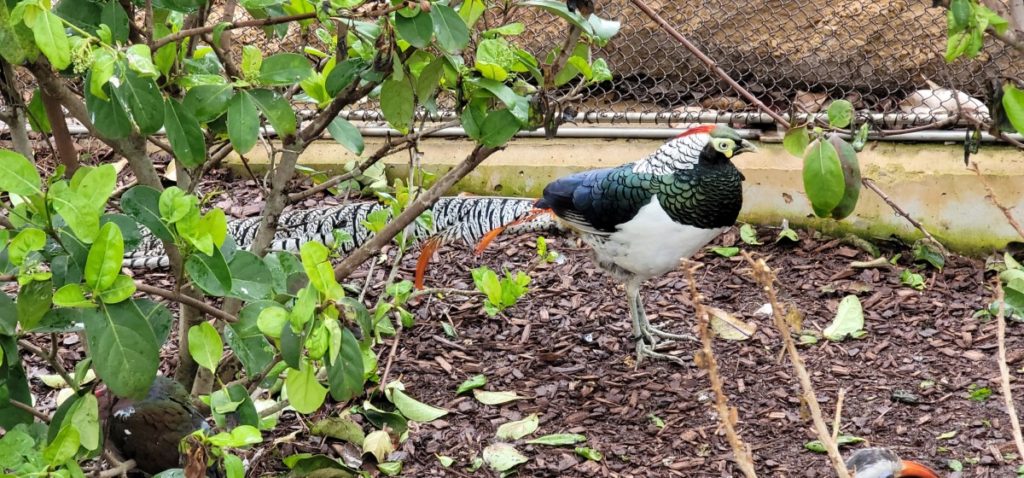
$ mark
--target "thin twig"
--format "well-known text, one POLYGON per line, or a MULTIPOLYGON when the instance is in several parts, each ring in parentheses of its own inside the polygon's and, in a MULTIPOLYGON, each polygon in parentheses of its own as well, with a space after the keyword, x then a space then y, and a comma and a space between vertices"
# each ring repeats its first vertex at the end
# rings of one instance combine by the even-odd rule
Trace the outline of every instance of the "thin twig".
POLYGON ((810 378, 802 358, 797 350, 783 312, 784 308, 778 299, 773 285, 775 278, 773 271, 769 268, 763 259, 754 260, 747 251, 742 251, 743 256, 752 267, 752 273, 755 279, 761 286, 772 306, 774 324, 780 333, 784 346, 799 380, 803 393, 803 399, 809 408, 816 433, 826 449, 832 465, 839 478, 851 478, 840 453, 836 443, 832 438, 825 421, 810 378))
POLYGON ((1023 239, 1024 237, 1024 228, 1016 219, 1012 213, 1011 208, 1002 204, 984 175, 980 172, 980 168, 976 162, 972 162, 967 168, 976 174, 987 192, 987 199, 994 204, 997 208, 1001 210, 1008 222, 1023 239))
POLYGON ((837 400, 833 419, 832 436, 833 441, 837 441, 840 431, 842 409, 845 398, 846 390, 845 388, 840 388, 837 395, 837 400))
POLYGON ((927 238, 937 244, 941 246, 941 243, 931 234, 927 230, 921 223, 912 217, 896 203, 869 178, 862 178, 862 184, 876 194, 898 214, 909 222, 927 238))
POLYGON ((750 449, 739 436, 735 428, 736 409, 729 406, 727 397, 724 391, 723 384, 712 345, 713 341, 709 325, 709 316, 703 304, 696 285, 695 272, 701 265, 687 261, 685 271, 689 285, 691 299, 698 322, 699 333, 702 345, 702 360, 698 363, 707 370, 710 383, 715 396, 715 406, 721 422, 723 424, 728 441, 732 449, 736 464, 747 478, 757 478, 750 449))
POLYGON ((403 328, 400 323, 396 330, 386 362, 385 368, 380 381, 381 386, 387 386, 389 373, 394 360, 403 328))
POLYGON ((45 423, 50 423, 51 419, 49 416, 42 412, 29 405, 14 399, 9 398, 8 402, 14 407, 31 414, 40 420, 45 423))
MULTIPOLYGON (((129 471, 135 469, 137 465, 134 459, 130 459, 123 462, 116 462, 116 465, 110 469, 104 470, 97 475, 101 478, 111 478, 125 475, 129 471)), ((111 456, 104 455, 111 463, 115 463, 111 456)))
POLYGON ((1004 292, 1000 279, 996 278, 996 299, 999 305, 997 315, 997 342, 998 348, 997 359, 1001 382, 1001 388, 1007 412, 1010 419, 1014 441, 1017 448, 1019 457, 1024 457, 1024 440, 1018 415, 1016 411, 1011 388, 1009 368, 1007 364, 1005 339, 1006 331, 1004 292))
POLYGON ((215 318, 231 323, 235 323, 239 320, 234 316, 223 311, 203 301, 172 291, 156 287, 137 281, 135 284, 138 291, 178 302, 185 305, 192 307, 215 318))
MULTIPOLYGON (((223 29, 226 31, 240 28, 253 27, 260 27, 316 18, 316 12, 309 12, 299 14, 244 21, 230 24, 223 29)), ((153 42, 152 49, 154 51, 169 43, 178 41, 188 37, 213 32, 217 26, 216 24, 193 28, 185 29, 159 39, 153 42)))
POLYGON ((294 203, 305 199, 315 194, 335 186, 340 183, 354 178, 386 156, 400 151, 406 147, 411 147, 419 138, 431 135, 447 128, 457 126, 460 121, 450 121, 429 129, 422 130, 387 142, 351 171, 333 177, 317 185, 305 190, 288 196, 288 202, 294 203), (394 149, 399 146, 405 146, 402 148, 394 149))
POLYGON ((55 354, 52 355, 44 351, 27 340, 23 339, 17 341, 20 347, 36 355, 41 358, 57 372, 69 387, 73 386, 76 383, 71 376, 60 362, 55 354))
POLYGON ((286 408, 290 405, 290 401, 286 399, 278 402, 271 406, 266 409, 262 410, 259 414, 260 418, 265 418, 275 414, 281 411, 286 408))

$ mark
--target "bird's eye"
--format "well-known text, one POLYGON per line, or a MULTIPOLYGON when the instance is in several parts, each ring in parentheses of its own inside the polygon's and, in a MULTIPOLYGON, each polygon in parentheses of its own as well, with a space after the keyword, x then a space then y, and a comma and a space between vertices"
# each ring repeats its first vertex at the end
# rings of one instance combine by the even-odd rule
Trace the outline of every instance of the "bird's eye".
POLYGON ((722 152, 730 151, 734 148, 735 144, 733 140, 726 138, 717 138, 713 140, 713 146, 717 151, 722 152))

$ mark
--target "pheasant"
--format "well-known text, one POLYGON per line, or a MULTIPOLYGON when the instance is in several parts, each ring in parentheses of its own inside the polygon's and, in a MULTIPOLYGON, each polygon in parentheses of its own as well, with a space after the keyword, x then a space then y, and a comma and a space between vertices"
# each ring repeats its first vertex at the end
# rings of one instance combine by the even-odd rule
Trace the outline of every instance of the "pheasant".
MULTIPOLYGON (((641 285, 647 280, 676 269, 681 258, 689 258, 736 221, 742 204, 742 174, 730 160, 738 154, 756 151, 756 147, 727 126, 703 125, 686 131, 643 159, 613 168, 582 172, 558 179, 547 185, 541 198, 535 204, 535 214, 551 212, 593 249, 599 267, 624 285, 636 344, 637 364, 645 357, 683 362, 681 358, 656 352, 657 338, 675 340, 692 339, 688 336, 668 333, 650 326, 640 296, 641 285)), ((500 232, 500 228, 487 235, 477 248, 479 252, 500 232)))
POLYGON ((926 466, 916 462, 901 460, 895 452, 885 448, 867 448, 858 450, 847 459, 846 466, 854 478, 939 478, 938 474, 926 466))
POLYGON ((112 444, 126 459, 135 459, 138 468, 152 475, 179 466, 179 443, 182 438, 196 430, 209 428, 203 417, 192 405, 189 395, 181 384, 167 377, 157 376, 145 398, 140 400, 113 397, 108 391, 101 389, 97 393, 100 399, 101 418, 105 420, 107 433, 112 444))

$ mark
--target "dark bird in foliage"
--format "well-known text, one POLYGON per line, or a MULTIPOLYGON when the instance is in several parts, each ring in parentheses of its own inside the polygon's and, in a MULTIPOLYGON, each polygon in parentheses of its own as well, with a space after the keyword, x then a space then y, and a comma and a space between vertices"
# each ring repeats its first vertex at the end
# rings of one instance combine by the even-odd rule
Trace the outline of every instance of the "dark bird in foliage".
POLYGON ((570 11, 576 11, 585 18, 588 18, 594 11, 594 7, 593 0, 566 0, 567 9, 570 11))
POLYGON ((938 474, 926 466, 913 461, 901 460, 895 452, 885 448, 868 448, 858 450, 850 456, 846 462, 846 466, 854 478, 939 478, 938 474))
MULTIPOLYGON (((558 179, 547 185, 540 200, 535 203, 536 215, 551 212, 593 249, 597 264, 615 279, 624 284, 631 318, 638 363, 645 357, 668 359, 682 363, 680 358, 656 352, 657 338, 679 340, 693 337, 665 332, 650 326, 640 296, 641 285, 647 280, 678 268, 680 259, 690 257, 735 222, 742 205, 742 174, 731 161, 736 155, 757 149, 727 126, 706 125, 690 129, 641 160, 614 168, 587 171, 558 179)), ((499 233, 500 229, 487 236, 478 247, 479 252, 499 233)))
POLYGON ((157 375, 145 399, 138 400, 115 397, 106 390, 97 391, 100 401, 101 417, 106 425, 107 437, 125 459, 134 459, 139 469, 152 474, 180 466, 179 444, 182 438, 196 430, 209 428, 203 417, 192 404, 188 393, 181 384, 167 377, 157 375))

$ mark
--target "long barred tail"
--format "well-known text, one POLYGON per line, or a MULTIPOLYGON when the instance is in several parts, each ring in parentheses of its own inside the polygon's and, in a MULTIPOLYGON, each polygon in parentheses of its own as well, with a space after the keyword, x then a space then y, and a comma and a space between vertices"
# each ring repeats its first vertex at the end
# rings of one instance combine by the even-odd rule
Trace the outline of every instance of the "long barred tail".
MULTIPOLYGON (((433 220, 433 230, 428 230, 417 222, 410 226, 411 235, 418 240, 428 239, 424 249, 427 262, 439 244, 457 242, 471 245, 483 239, 490 231, 508 225, 507 232, 515 234, 530 232, 553 232, 562 230, 562 226, 552 217, 538 217, 528 221, 519 221, 532 211, 534 200, 521 198, 457 196, 441 198, 431 209, 433 220)), ((378 202, 367 201, 326 208, 288 211, 281 216, 276 236, 270 247, 272 251, 297 251, 305 242, 314 241, 332 244, 335 229, 346 233, 351 238, 340 246, 342 253, 350 252, 367 241, 373 235, 364 225, 367 215, 386 207, 378 202)), ((123 267, 135 269, 154 269, 169 267, 169 261, 159 240, 150 234, 145 234, 139 246, 125 257, 123 267)), ((228 233, 239 249, 248 249, 254 241, 259 225, 260 217, 228 221, 228 233)))

